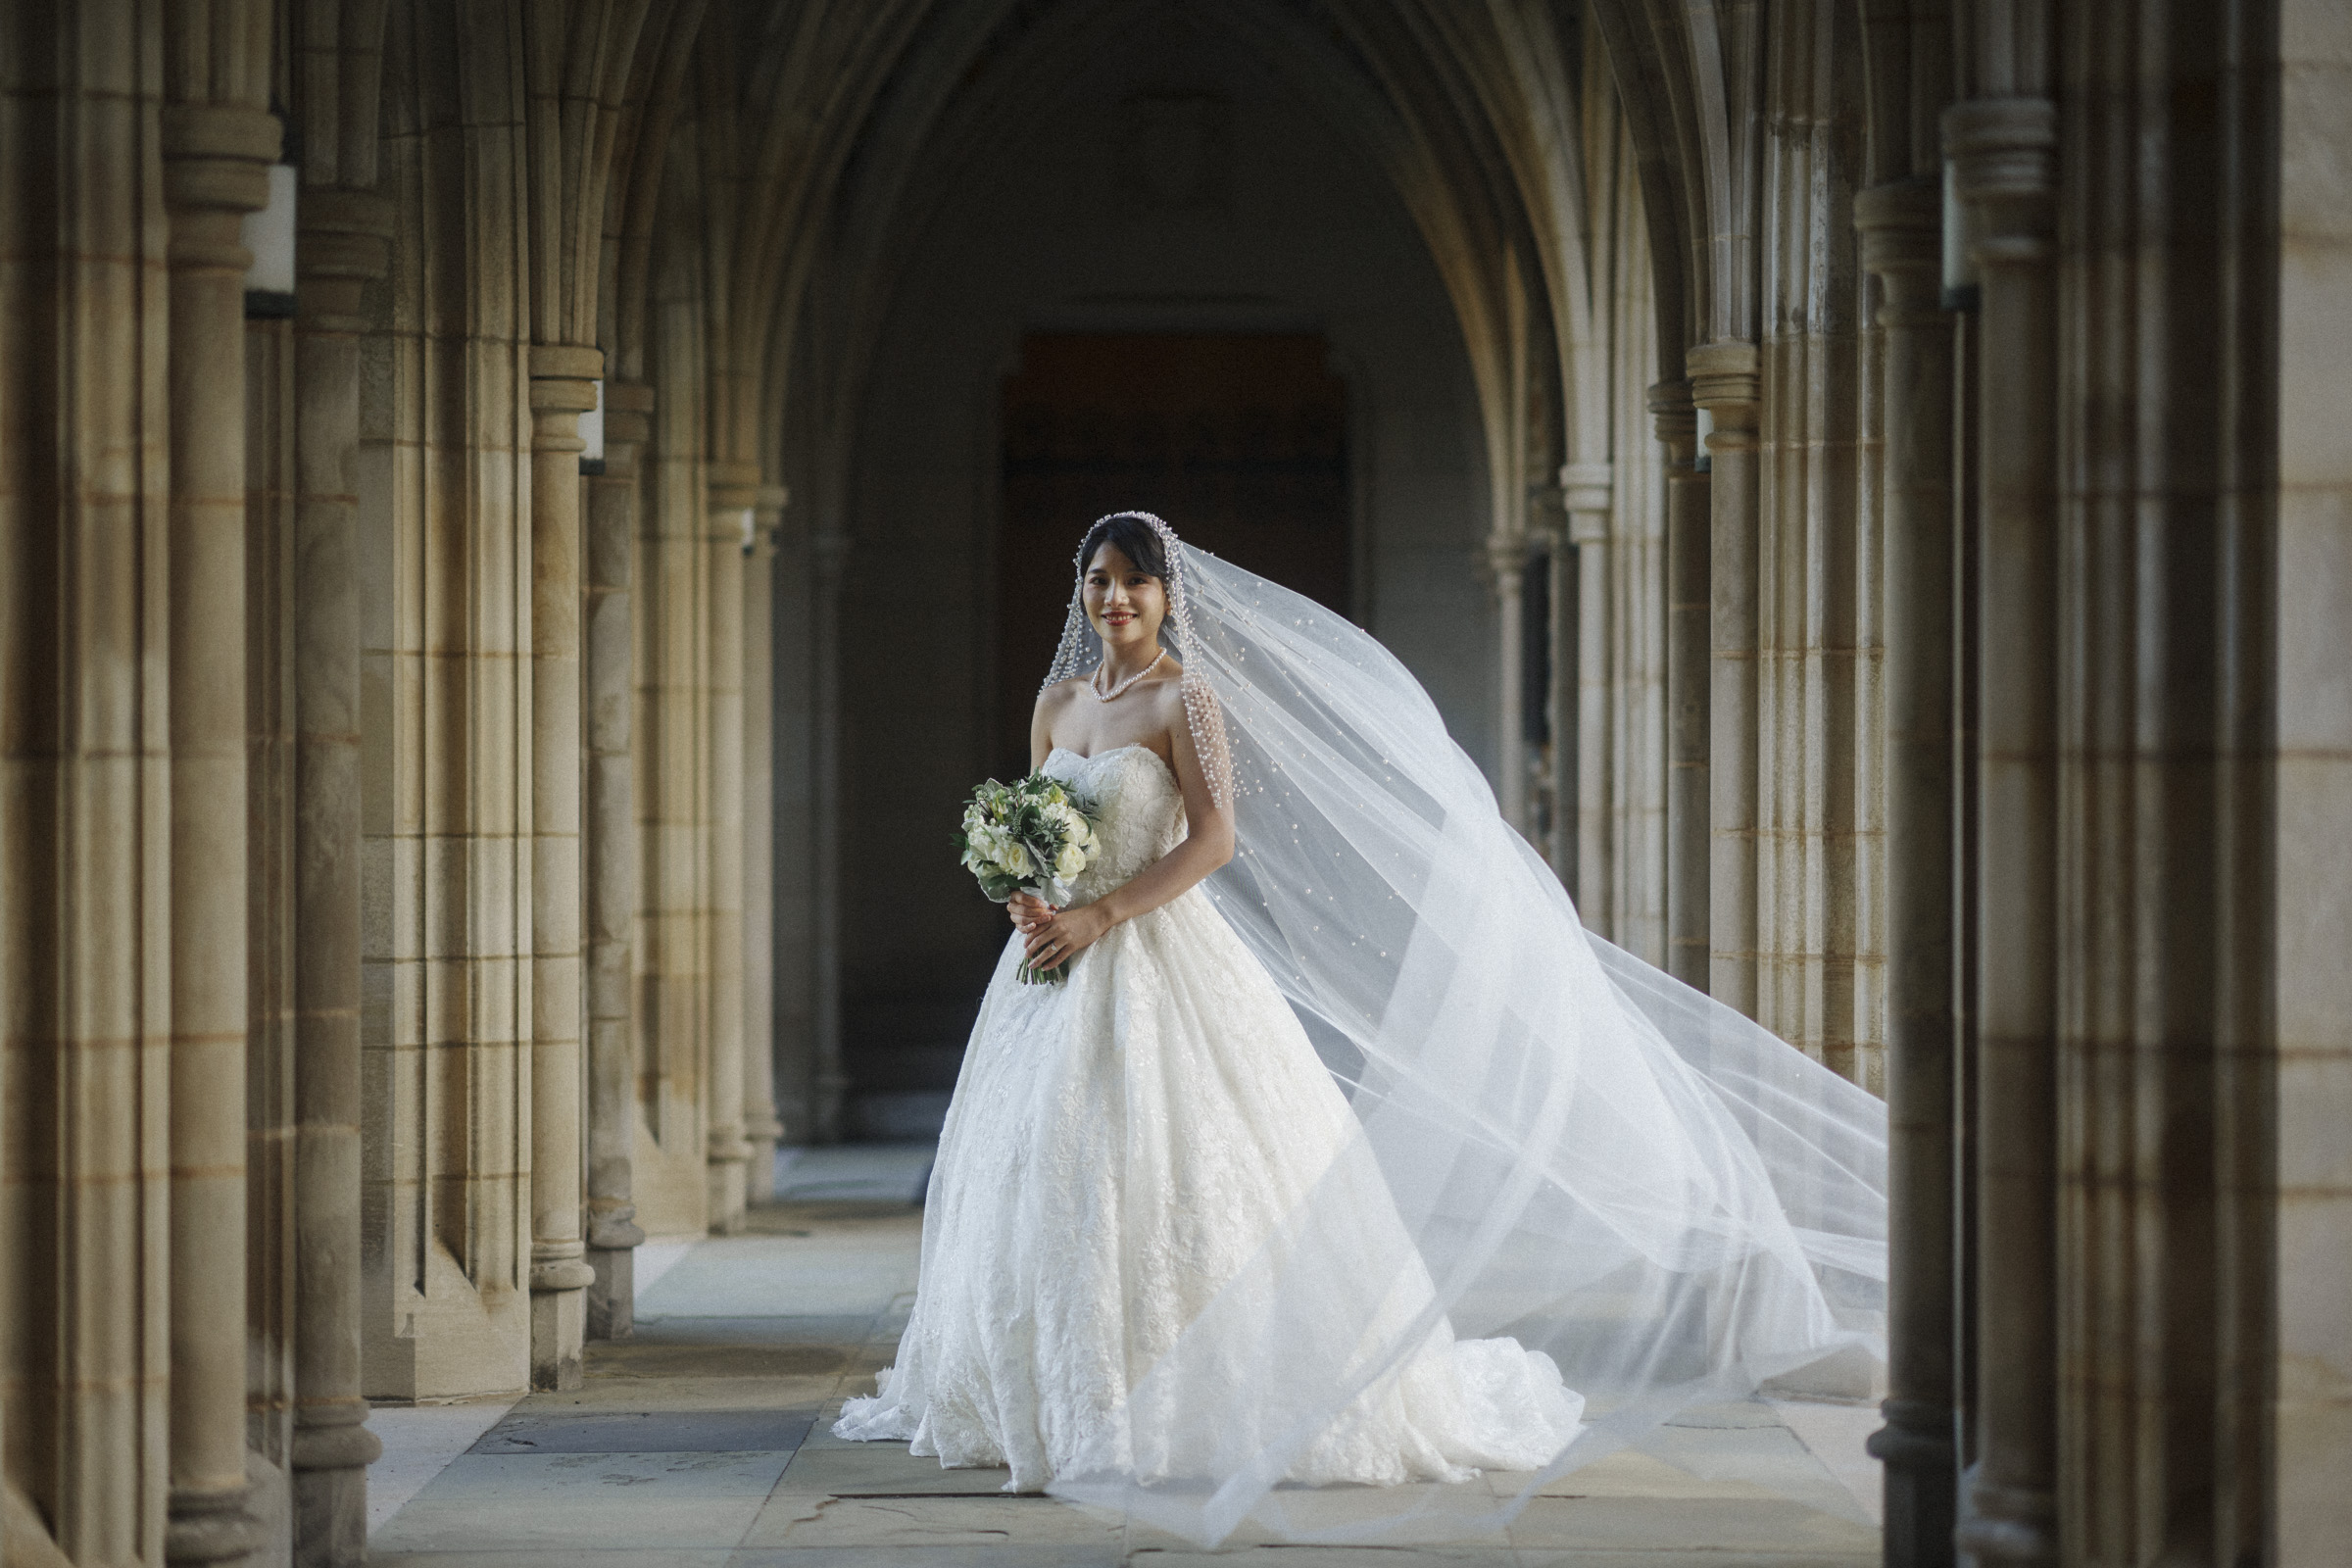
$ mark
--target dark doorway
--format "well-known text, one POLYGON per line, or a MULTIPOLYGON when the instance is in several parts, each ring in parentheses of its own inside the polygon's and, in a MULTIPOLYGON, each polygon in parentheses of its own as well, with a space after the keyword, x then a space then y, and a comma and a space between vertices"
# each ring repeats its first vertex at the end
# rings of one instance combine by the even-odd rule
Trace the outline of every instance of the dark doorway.
POLYGON ((999 777, 1027 771, 1029 723, 1036 692, 1054 655, 1072 580, 1071 555, 1089 522, 1107 513, 1135 508, 1165 516, 1185 540, 1346 612, 1349 610, 1350 545, 1345 383, 1327 366, 1328 346, 1321 334, 1036 334, 1025 338, 1021 368, 1004 387, 1004 501, 998 564, 999 777))

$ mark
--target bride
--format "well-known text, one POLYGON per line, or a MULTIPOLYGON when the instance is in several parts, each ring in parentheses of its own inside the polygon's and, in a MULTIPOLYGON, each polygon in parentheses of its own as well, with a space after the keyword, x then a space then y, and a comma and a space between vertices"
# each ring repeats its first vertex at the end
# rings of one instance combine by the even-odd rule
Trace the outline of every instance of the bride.
POLYGON ((1739 1016, 1584 932, 1555 878, 1509 828, 1416 682, 1369 636, 1308 601, 1180 543, 1159 518, 1132 512, 1102 518, 1086 535, 1062 644, 1032 719, 1032 763, 1093 804, 1102 849, 1059 910, 1019 894, 943 1130, 925 1216, 920 1289, 895 1363, 836 1423, 842 1438, 903 1440, 948 1466, 1008 1466, 1008 1487, 1119 1507, 1212 1544, 1247 1517, 1300 1539, 1389 1539, 1429 1505, 1426 1487, 1493 1470, 1535 1473, 1522 1491, 1640 1436, 1687 1404, 1735 1396, 1852 1344, 1875 1348, 1884 1282, 1884 1112, 1876 1101, 1739 1016), (1339 1524, 1298 1488, 1373 1486, 1339 1524), (1024 959, 1067 983, 1019 984, 1024 959))

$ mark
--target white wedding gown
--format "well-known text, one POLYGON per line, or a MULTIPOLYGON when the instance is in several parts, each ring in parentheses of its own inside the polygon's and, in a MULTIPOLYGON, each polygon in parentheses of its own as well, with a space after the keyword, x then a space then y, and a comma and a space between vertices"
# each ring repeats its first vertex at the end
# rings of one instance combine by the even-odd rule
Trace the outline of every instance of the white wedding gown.
MULTIPOLYGON (((1066 985, 1017 984, 1018 937, 1000 959, 964 1056, 928 1194, 918 1295, 894 1366, 880 1373, 876 1396, 849 1400, 834 1431, 851 1440, 903 1440, 950 1467, 1009 1466, 1008 1491, 1034 1492, 1076 1472, 1118 1472, 1148 1485, 1188 1471, 1186 1434, 1149 1428, 1206 1423, 1226 1447, 1259 1422, 1280 1426, 1241 1386, 1221 1387, 1213 1409, 1151 1414, 1129 1393, 1319 1182, 1343 1182, 1340 1206, 1364 1244, 1359 1271, 1331 1253, 1335 1293, 1377 1279, 1389 1293, 1378 1321, 1394 1327, 1430 1308, 1435 1289, 1416 1261, 1398 1286, 1391 1262, 1412 1246, 1376 1165, 1345 1157, 1356 1117, 1270 977, 1199 887, 1110 931, 1073 963, 1066 985)), ((1284 1479, 1309 1485, 1466 1479, 1475 1468, 1539 1469, 1578 1432, 1583 1403, 1548 1357, 1508 1339, 1457 1341, 1442 1316, 1420 1352, 1370 1386, 1300 1449, 1284 1479)), ((1133 745, 1087 758, 1056 749, 1045 768, 1095 801, 1103 853, 1076 884, 1074 905, 1102 897, 1170 851, 1183 835, 1182 799, 1165 762, 1133 745)), ((1301 1325, 1267 1323, 1267 1335, 1297 1334, 1301 1325)))

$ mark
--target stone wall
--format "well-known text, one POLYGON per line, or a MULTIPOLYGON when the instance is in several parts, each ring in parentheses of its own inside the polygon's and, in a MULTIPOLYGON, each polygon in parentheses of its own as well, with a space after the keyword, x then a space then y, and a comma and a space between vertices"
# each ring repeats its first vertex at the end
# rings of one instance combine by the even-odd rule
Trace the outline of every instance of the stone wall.
POLYGON ((1026 330, 1320 332, 1349 389, 1357 613, 1405 657, 1594 925, 1888 1096, 1893 1175, 1887 1474, 1889 1561, 2319 1563, 2340 1554, 2352 1194, 2343 824, 2352 810, 2345 466, 2326 372, 2344 357, 2352 54, 2319 2, 1756 5, 933 0, 84 0, 0 9, 0 1444, 11 1561, 353 1563, 363 1559, 368 1403, 565 1387, 590 1337, 629 1333, 635 1245, 739 1226, 775 1147, 852 1131, 846 1093, 881 1051, 953 1052, 1000 920, 929 844, 987 754, 996 396, 1026 330), (246 291, 272 194, 293 186, 294 293, 246 291))

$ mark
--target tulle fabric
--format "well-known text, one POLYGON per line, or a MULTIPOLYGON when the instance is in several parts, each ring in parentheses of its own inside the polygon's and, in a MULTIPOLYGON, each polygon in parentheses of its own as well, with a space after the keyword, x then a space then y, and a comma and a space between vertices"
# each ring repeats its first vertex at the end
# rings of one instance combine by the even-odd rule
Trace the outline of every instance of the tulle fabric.
MULTIPOLYGON (((1215 698, 1214 732, 1195 731, 1229 773, 1239 851, 1207 886, 1214 906, 1291 1004, 1348 1098, 1353 1120, 1317 1179, 1127 1387, 1090 1450, 1055 1473, 1050 1491, 1215 1544, 1247 1519, 1289 1540, 1396 1542, 1430 1534, 1430 1488, 1311 1492, 1284 1483, 1353 1406, 1398 1387, 1433 1335, 1507 1340, 1549 1357, 1586 1402, 1587 1421, 1523 1490, 1637 1439, 1690 1404, 1734 1397, 1850 1346, 1884 1355, 1886 1120, 1882 1102, 1738 1014, 1586 932, 1555 876, 1500 817, 1489 787, 1413 677, 1372 637, 1318 605, 1203 552, 1175 547, 1187 615, 1176 649, 1189 680, 1215 698), (1364 1173, 1376 1173, 1396 1219, 1386 1250, 1366 1250, 1364 1173)), ((1081 621, 1071 656, 1097 654, 1081 621)))
MULTIPOLYGON (((1111 931, 1080 956, 1064 986, 1019 985, 1017 939, 1006 946, 968 1045, 925 1209, 921 1291, 896 1355, 872 1397, 848 1401, 834 1432, 851 1439, 899 1439, 951 1466, 1008 1466, 1007 1490, 1036 1492, 1062 1475, 1110 1467, 1148 1484, 1195 1477, 1219 1456, 1193 1447, 1204 1432, 1230 1445, 1237 1425, 1291 1416, 1287 1402, 1255 1403, 1232 1389, 1216 1399, 1222 1421, 1129 1422, 1123 1397, 1316 1190, 1351 1222, 1339 1261, 1350 1286, 1378 1279, 1388 1327, 1403 1328, 1434 1297, 1377 1168, 1362 1156, 1349 1104, 1269 979, 1198 887, 1111 931)), ((1545 1462, 1577 1432, 1580 1402, 1549 1360, 1507 1340, 1459 1341, 1439 1321, 1396 1377, 1377 1384, 1291 1457, 1284 1479, 1310 1487, 1468 1481, 1479 1468, 1530 1469, 1545 1462)), ((1181 835, 1181 797, 1163 761, 1142 747, 1124 747, 1090 759, 1056 751, 1045 767, 1099 804, 1103 855, 1075 884, 1073 904, 1092 902, 1166 853, 1181 835)))

